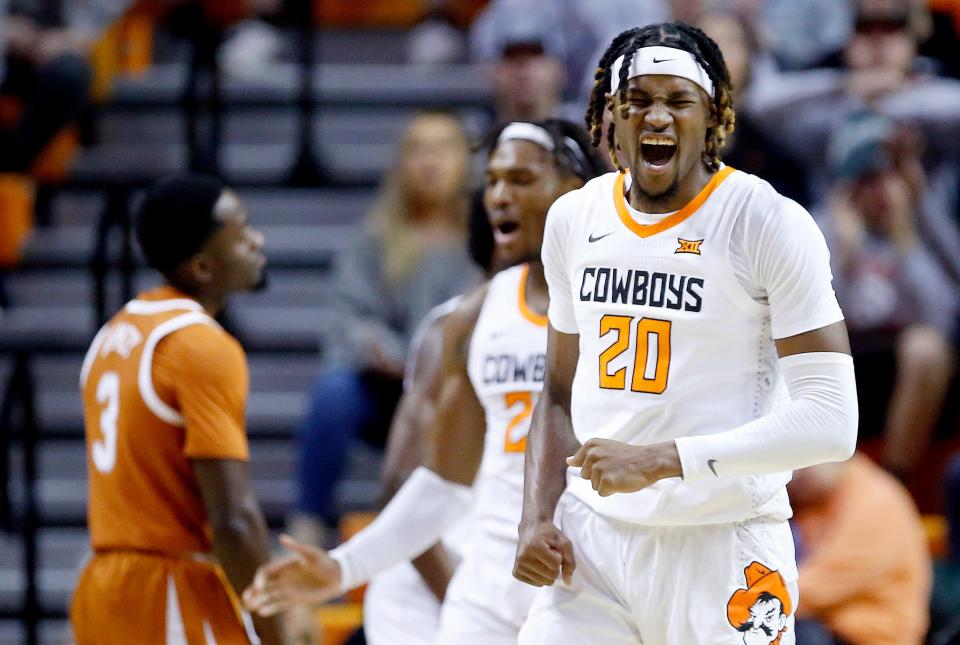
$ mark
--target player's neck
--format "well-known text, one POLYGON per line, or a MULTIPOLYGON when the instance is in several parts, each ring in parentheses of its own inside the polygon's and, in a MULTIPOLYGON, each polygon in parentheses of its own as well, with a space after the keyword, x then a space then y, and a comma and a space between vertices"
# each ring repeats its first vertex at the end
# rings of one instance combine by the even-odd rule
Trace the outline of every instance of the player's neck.
POLYGON ((548 289, 545 277, 543 265, 539 260, 533 260, 528 263, 528 271, 526 277, 525 291, 526 303, 531 310, 539 314, 546 314, 548 306, 548 289))
POLYGON ((714 171, 699 162, 676 184, 675 188, 662 195, 652 196, 644 192, 636 178, 638 175, 634 174, 634 179, 631 184, 627 197, 630 206, 641 212, 653 214, 674 212, 682 208, 694 199, 713 177, 714 171))
POLYGON ((189 298, 198 302, 211 317, 216 317, 224 309, 226 302, 226 296, 222 294, 211 294, 199 293, 193 290, 169 281, 170 286, 182 293, 189 298))
POLYGON ((221 295, 218 296, 208 295, 206 296, 191 296, 204 307, 204 309, 211 317, 215 317, 221 313, 225 307, 226 303, 226 297, 221 295))

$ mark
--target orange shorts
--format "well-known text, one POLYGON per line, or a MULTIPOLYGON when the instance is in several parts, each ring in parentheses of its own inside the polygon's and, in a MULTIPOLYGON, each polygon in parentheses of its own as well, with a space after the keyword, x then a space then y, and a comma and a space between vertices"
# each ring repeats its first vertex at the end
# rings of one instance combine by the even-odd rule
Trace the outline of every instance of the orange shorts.
POLYGON ((95 554, 83 570, 71 602, 70 617, 77 645, 127 645, 132 642, 161 645, 247 645, 258 642, 246 626, 237 598, 219 565, 203 561, 137 551, 108 551, 95 554))

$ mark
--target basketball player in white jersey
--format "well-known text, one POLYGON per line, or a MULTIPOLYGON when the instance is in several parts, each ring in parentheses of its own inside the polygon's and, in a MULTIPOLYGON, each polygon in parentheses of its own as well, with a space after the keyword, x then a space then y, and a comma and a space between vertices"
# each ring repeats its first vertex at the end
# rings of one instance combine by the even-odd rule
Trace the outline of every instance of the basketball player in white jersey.
POLYGON ((734 121, 728 72, 719 49, 703 32, 680 22, 631 29, 618 36, 601 59, 587 116, 595 146, 601 138, 604 112, 612 111, 607 140, 618 172, 605 175, 558 199, 548 217, 542 256, 550 297, 546 380, 532 425, 527 451, 524 504, 514 575, 541 589, 519 638, 521 644, 641 643, 645 645, 794 643, 792 625, 798 601, 793 546, 787 520, 791 513, 785 487, 793 469, 849 458, 856 443, 857 407, 853 369, 843 318, 832 289, 828 254, 822 235, 803 208, 778 194, 763 180, 722 165, 718 152, 734 121))
MULTIPOLYGON (((364 593, 363 606, 364 637, 369 645, 433 645, 436 641, 442 601, 455 567, 468 546, 472 523, 469 513, 443 535, 443 540, 410 562, 401 562, 374 577, 364 593)), ((444 322, 456 308, 462 296, 457 296, 431 309, 419 324, 412 338, 404 374, 404 390, 390 427, 382 475, 384 505, 395 495, 431 449, 430 430, 433 424, 441 387, 441 364, 444 322)), ((468 249, 472 258, 489 278, 500 264, 491 228, 481 200, 472 207, 468 238, 468 249)))
POLYGON ((436 541, 473 503, 471 484, 476 490, 472 543, 446 591, 437 643, 464 644, 514 643, 534 591, 510 576, 522 496, 523 457, 530 416, 542 386, 546 341, 546 286, 538 259, 547 209, 555 199, 597 174, 603 168, 592 152, 582 128, 559 120, 541 123, 511 123, 496 136, 487 162, 485 200, 500 255, 523 263, 498 273, 489 283, 464 297, 445 324, 441 376, 442 385, 429 466, 417 469, 372 525, 329 554, 283 539, 296 554, 262 568, 244 599, 252 610, 268 615, 297 603, 324 601, 362 583, 386 567, 419 554, 436 541))

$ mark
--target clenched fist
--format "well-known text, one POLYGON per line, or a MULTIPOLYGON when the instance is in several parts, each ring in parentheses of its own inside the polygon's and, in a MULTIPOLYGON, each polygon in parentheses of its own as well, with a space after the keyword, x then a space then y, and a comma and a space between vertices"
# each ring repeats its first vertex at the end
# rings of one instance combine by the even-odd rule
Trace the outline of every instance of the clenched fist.
POLYGON ((521 526, 520 535, 513 575, 522 582, 535 586, 551 586, 561 574, 565 583, 570 585, 576 564, 572 545, 568 538, 550 520, 535 525, 527 529, 521 526))
POLYGON ((636 446, 613 440, 595 438, 587 441, 566 463, 570 466, 580 468, 580 477, 591 481, 593 489, 601 496, 605 497, 617 493, 626 493, 639 491, 664 478, 682 475, 682 468, 676 446, 673 441, 645 446, 636 446))

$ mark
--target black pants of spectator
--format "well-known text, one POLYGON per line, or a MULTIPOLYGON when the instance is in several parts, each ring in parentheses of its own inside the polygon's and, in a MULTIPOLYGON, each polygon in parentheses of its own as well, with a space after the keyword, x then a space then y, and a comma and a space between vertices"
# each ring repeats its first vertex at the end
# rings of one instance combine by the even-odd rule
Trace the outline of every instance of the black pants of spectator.
POLYGON ((0 94, 17 97, 23 101, 24 108, 18 121, 11 129, 0 128, 0 172, 26 172, 31 166, 45 147, 63 127, 75 121, 80 117, 87 105, 91 81, 91 71, 85 59, 80 55, 68 53, 56 57, 43 65, 35 66, 29 61, 18 57, 7 56, 6 75, 0 88, 0 94))
POLYGON ((812 619, 796 620, 795 626, 796 640, 796 645, 843 645, 843 641, 834 636, 822 623, 812 619))

